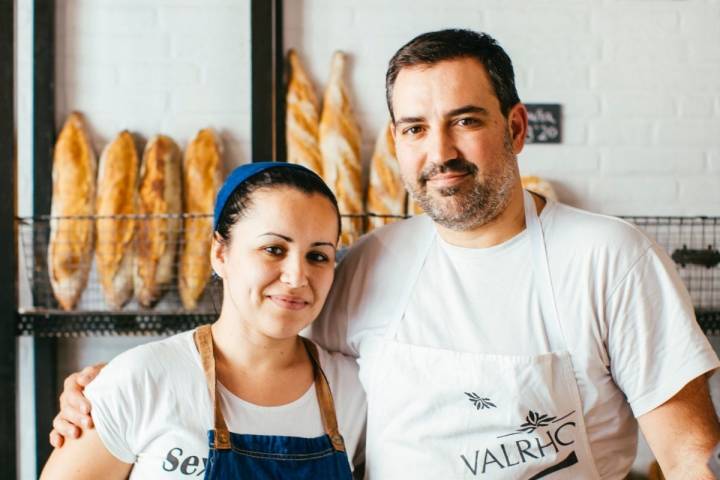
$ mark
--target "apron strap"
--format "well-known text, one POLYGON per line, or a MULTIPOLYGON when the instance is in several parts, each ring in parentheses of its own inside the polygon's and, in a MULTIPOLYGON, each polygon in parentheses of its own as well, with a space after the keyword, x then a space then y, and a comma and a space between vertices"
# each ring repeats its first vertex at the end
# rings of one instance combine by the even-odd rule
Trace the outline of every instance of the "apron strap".
POLYGON ((317 348, 313 342, 303 337, 301 337, 307 351, 313 364, 314 376, 314 382, 322 420, 325 431, 330 439, 334 449, 339 452, 345 452, 345 446, 344 441, 339 432, 335 408, 333 398, 327 379, 320 365, 317 348))
POLYGON ((231 449, 228 429, 220 407, 220 404, 217 393, 216 382, 215 361, 213 351, 213 345, 211 329, 211 325, 202 325, 195 330, 194 339, 199 352, 203 369, 205 374, 212 403, 214 407, 214 431, 215 429, 214 446, 215 449, 231 449))

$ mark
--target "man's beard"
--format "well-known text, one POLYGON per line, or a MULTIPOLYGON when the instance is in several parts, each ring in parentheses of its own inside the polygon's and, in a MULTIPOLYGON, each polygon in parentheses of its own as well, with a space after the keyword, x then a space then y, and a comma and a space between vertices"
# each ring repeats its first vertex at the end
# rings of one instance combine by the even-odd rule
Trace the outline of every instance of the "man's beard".
POLYGON ((500 172, 491 173, 483 179, 477 178, 478 166, 461 158, 452 159, 440 165, 430 165, 421 173, 413 184, 404 179, 406 187, 417 204, 437 223, 449 229, 457 231, 466 231, 482 226, 496 219, 505 209, 509 203, 513 188, 518 180, 516 161, 508 133, 504 140, 504 152, 500 172), (462 184, 458 186, 447 187, 436 190, 435 196, 427 192, 427 181, 436 174, 446 172, 466 173, 473 177, 473 183, 469 186, 462 184), (437 199, 438 194, 443 198, 437 199))

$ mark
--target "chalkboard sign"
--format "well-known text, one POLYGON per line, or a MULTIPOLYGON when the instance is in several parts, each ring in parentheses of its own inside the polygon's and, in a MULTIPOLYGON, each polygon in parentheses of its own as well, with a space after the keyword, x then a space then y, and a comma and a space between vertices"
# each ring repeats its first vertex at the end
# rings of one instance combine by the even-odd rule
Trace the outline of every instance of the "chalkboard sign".
POLYGON ((562 139, 561 118, 562 109, 560 104, 525 104, 528 111, 528 130, 526 139, 526 143, 549 143, 553 144, 560 143, 562 139))

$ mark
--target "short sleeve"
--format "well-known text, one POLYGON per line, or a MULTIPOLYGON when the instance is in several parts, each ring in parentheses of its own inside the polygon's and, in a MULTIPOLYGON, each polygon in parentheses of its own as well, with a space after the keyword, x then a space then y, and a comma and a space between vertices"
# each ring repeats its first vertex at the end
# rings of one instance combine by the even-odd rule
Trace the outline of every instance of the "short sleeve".
POLYGON ((671 398, 693 379, 720 366, 718 358, 696 321, 692 302, 676 270, 674 263, 660 247, 652 243, 610 294, 605 306, 605 314, 608 327, 608 350, 610 358, 610 369, 616 383, 626 396, 635 416, 640 416, 659 406, 671 398))
POLYGON ((101 440, 109 452, 118 459, 126 463, 135 463, 138 451, 133 444, 138 435, 134 430, 138 424, 138 416, 144 394, 139 387, 143 382, 138 378, 136 373, 137 365, 132 350, 120 355, 111 361, 85 389, 85 394, 90 401, 92 406, 91 413, 95 427, 101 440))
POLYGON ((352 273, 359 257, 357 245, 345 255, 336 268, 334 282, 320 315, 303 334, 328 351, 337 352, 357 357, 357 352, 349 345, 347 336, 349 316, 347 305, 350 300, 352 273))

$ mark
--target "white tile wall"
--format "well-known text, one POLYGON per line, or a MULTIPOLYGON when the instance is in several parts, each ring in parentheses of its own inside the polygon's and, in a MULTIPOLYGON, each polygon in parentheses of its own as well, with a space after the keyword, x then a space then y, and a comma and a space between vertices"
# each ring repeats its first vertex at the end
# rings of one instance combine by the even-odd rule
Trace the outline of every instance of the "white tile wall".
MULTIPOLYGON (((321 95, 334 49, 345 50, 350 56, 348 81, 363 135, 363 155, 369 159, 376 134, 387 117, 384 96, 384 75, 387 62, 396 49, 420 32, 447 27, 464 27, 488 31, 504 46, 515 62, 520 96, 524 101, 562 103, 564 110, 564 144, 557 146, 529 145, 520 156, 521 171, 550 179, 564 201, 598 211, 622 214, 720 215, 720 0, 444 0, 284 0, 285 46, 297 49, 321 95)), ((249 1, 245 0, 57 0, 57 125, 75 108, 86 113, 97 151, 121 129, 127 128, 146 138, 161 132, 174 137, 182 147, 201 127, 212 126, 221 132, 230 166, 250 159, 249 1)), ((29 129, 31 93, 31 0, 17 0, 19 189, 20 214, 31 213, 31 133, 29 129)), ((20 422, 25 428, 18 444, 21 478, 37 478, 34 470, 30 379, 32 365, 28 342, 20 341, 20 422)), ((108 339, 66 343, 62 348, 60 371, 108 358, 137 341, 108 339)))

